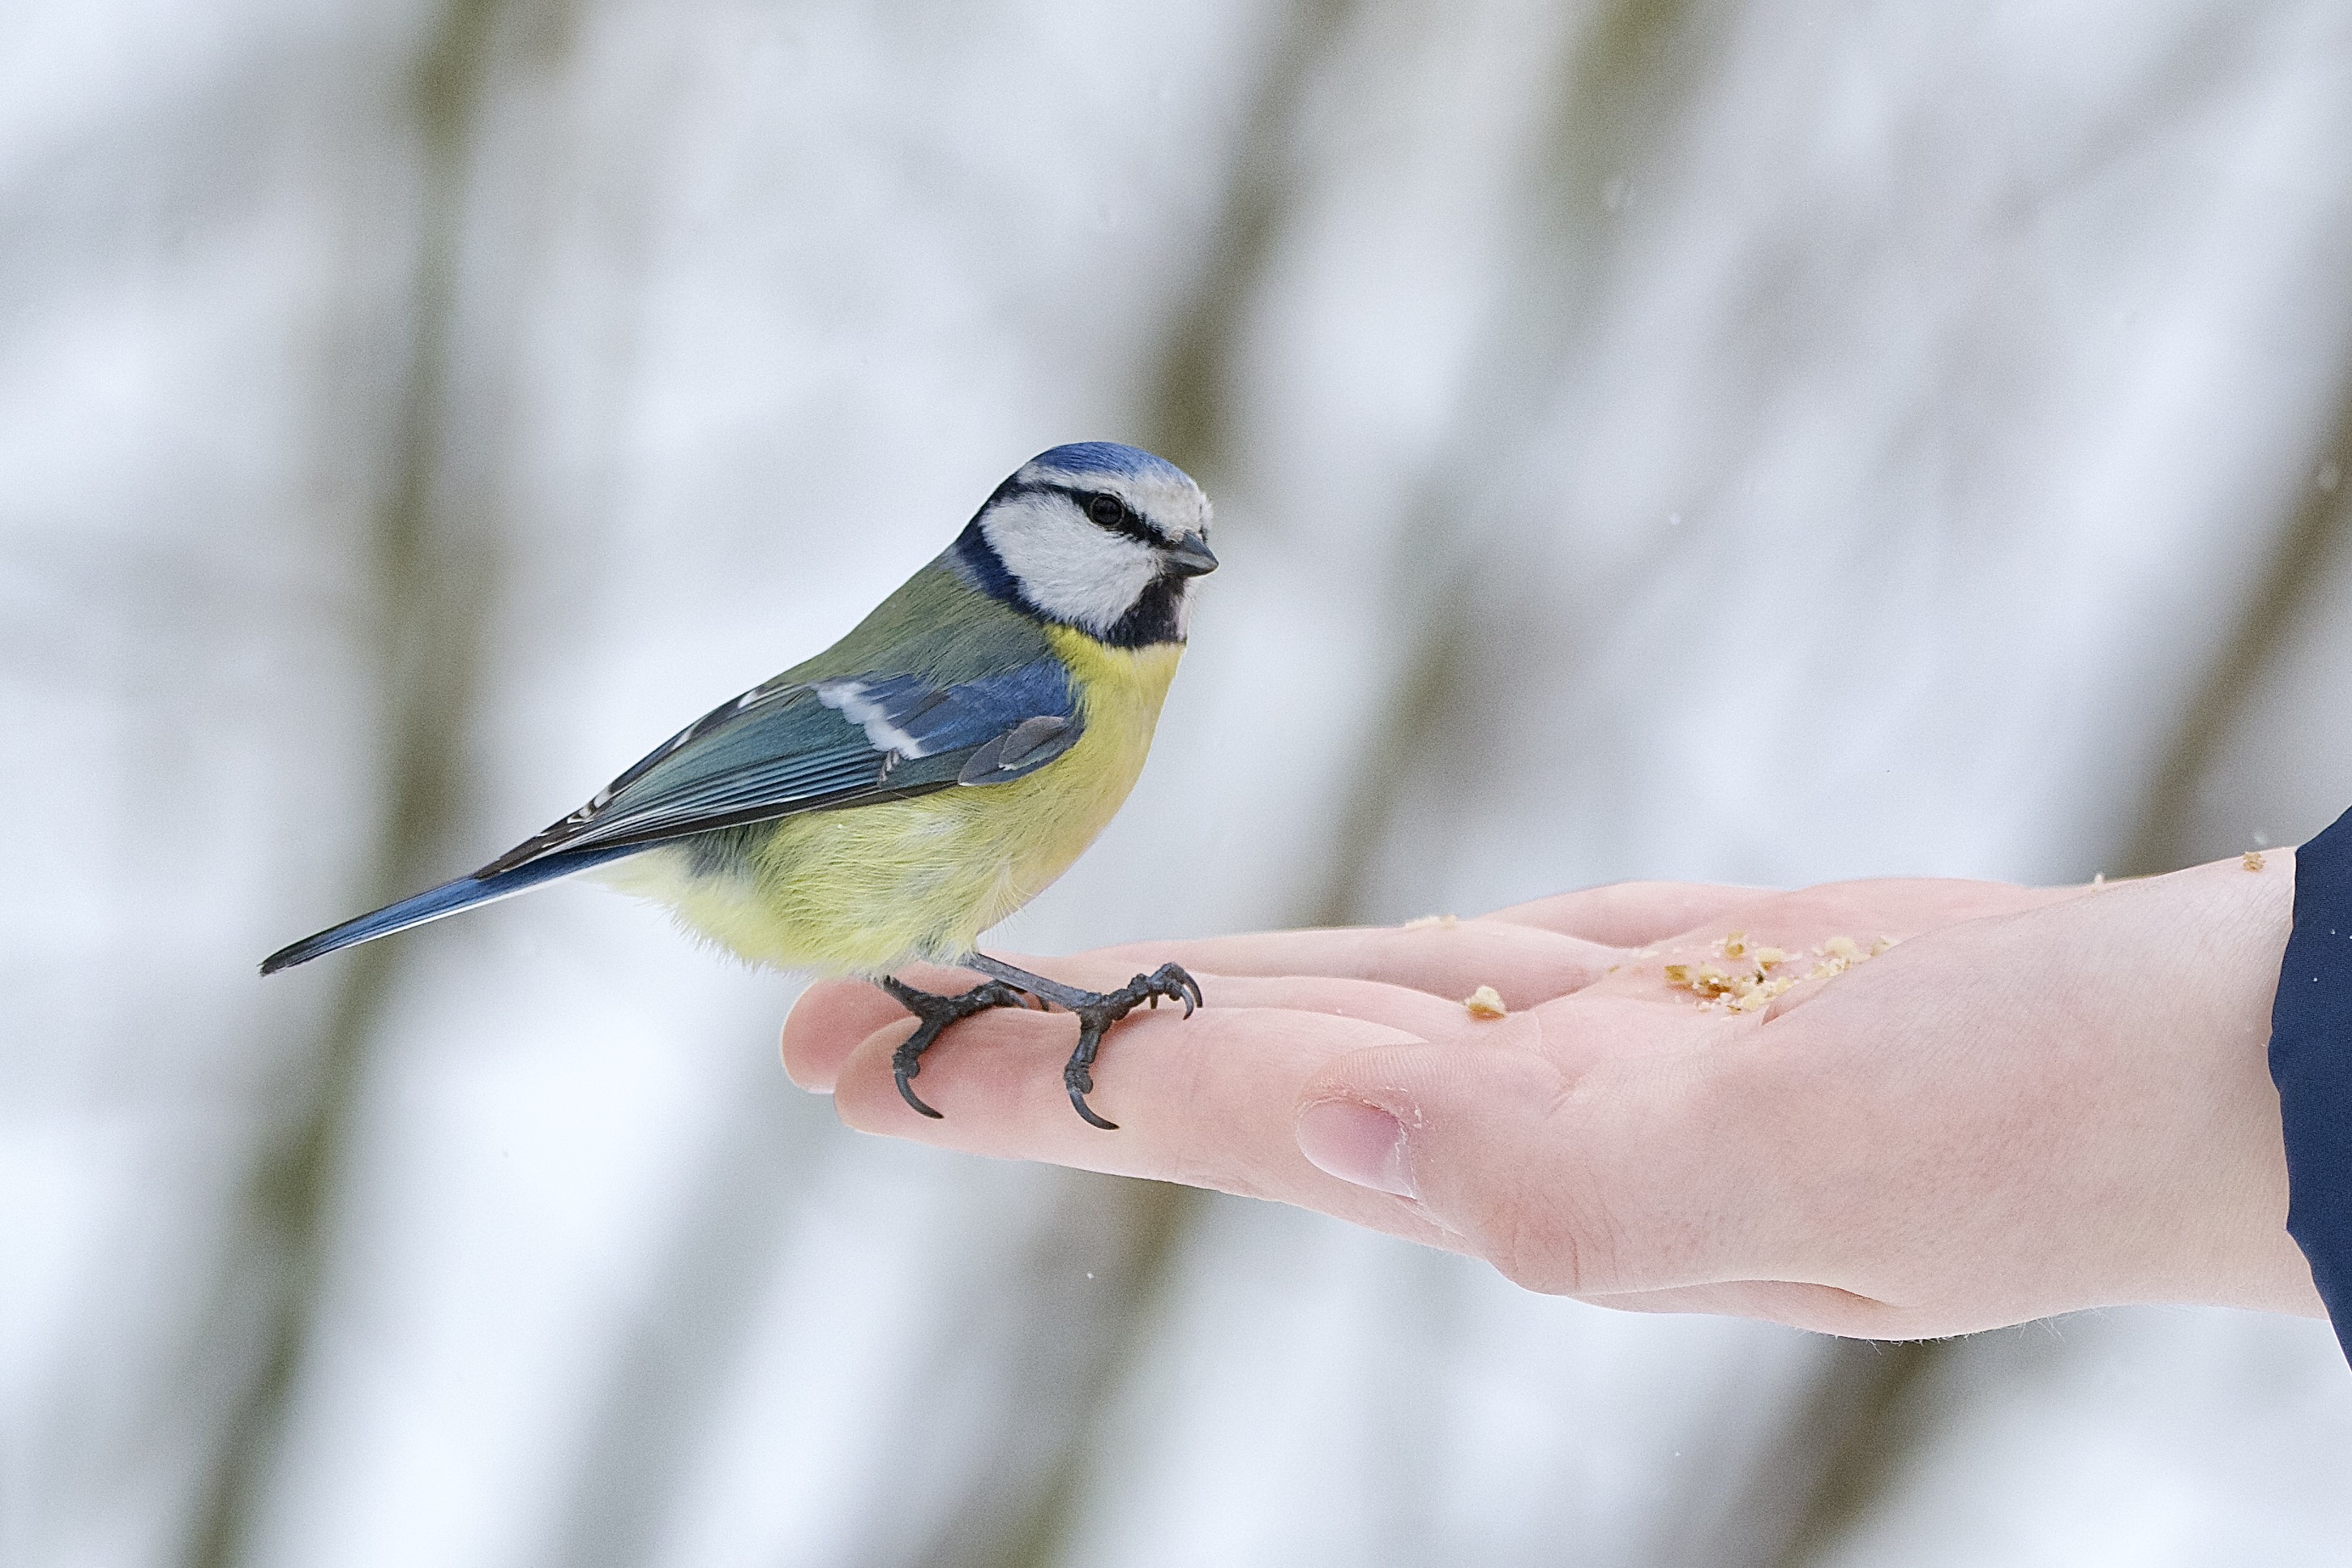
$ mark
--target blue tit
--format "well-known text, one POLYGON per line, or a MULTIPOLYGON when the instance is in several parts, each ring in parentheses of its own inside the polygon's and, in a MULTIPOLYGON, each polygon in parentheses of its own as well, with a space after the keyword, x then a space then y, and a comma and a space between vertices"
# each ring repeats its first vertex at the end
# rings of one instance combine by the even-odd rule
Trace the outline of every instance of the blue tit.
POLYGON ((1173 963, 1106 994, 1071 988, 976 952, 979 934, 1028 902, 1070 866, 1112 818, 1139 775, 1185 642, 1193 583, 1218 564, 1206 542, 1211 509, 1200 487, 1175 465, 1130 446, 1088 442, 1048 449, 1004 480, 951 544, 830 648, 709 712, 625 772, 581 808, 472 873, 293 943, 263 962, 264 974, 582 872, 668 907, 687 928, 754 963, 810 973, 865 975, 885 988, 919 1020, 894 1060, 899 1091, 919 1112, 937 1116, 911 1088, 923 1053, 952 1022, 1034 997, 1076 1015, 1081 1031, 1064 1079, 1079 1115, 1109 1129, 1087 1105, 1094 1060, 1108 1028, 1139 1005, 1202 1000, 1198 984, 1173 963), (939 995, 902 984, 893 973, 917 960, 962 967, 992 977, 962 994, 939 995))

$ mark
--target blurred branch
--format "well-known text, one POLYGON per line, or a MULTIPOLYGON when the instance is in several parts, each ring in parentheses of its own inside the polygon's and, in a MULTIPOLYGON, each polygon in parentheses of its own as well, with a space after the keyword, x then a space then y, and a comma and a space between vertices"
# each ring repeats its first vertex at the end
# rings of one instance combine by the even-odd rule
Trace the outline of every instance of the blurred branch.
POLYGON ((642 1275, 661 1291, 614 1356, 593 1415, 583 1421, 583 1456, 569 1477, 568 1496, 549 1510, 549 1568, 612 1568, 656 1560, 701 1449, 694 1440, 708 1426, 758 1332, 775 1262, 774 1239, 784 1229, 819 1156, 830 1146, 813 1123, 831 1120, 829 1108, 784 1092, 770 1078, 766 1093, 749 1094, 717 1140, 660 1257, 648 1259, 642 1275))
POLYGON ((1570 36, 1559 61, 1549 132, 1535 149, 1538 163, 1528 199, 1522 251, 1485 353, 1486 364, 1464 408, 1462 447, 1478 458, 1528 442, 1559 387, 1575 377, 1579 341, 1591 321, 1622 212, 1671 161, 1673 136, 1689 123, 1738 14, 1735 0, 1601 0, 1570 36))
POLYGON ((1417 782, 1475 739, 1457 731, 1489 712, 1486 667, 1472 605, 1493 591, 1494 563, 1482 559, 1469 516, 1507 460, 1543 435, 1530 425, 1573 369, 1575 344, 1591 312, 1594 277, 1611 234, 1610 184, 1657 161, 1663 137, 1683 119, 1721 43, 1716 0, 1612 0, 1593 6, 1566 38, 1551 90, 1550 127, 1537 143, 1524 206, 1528 217, 1510 284, 1493 316, 1450 446, 1459 459, 1441 462, 1406 517, 1392 547, 1394 589, 1381 619, 1411 646, 1384 712, 1372 722, 1332 848, 1329 879, 1300 912, 1308 924, 1342 924, 1366 920, 1379 859, 1417 782))
POLYGON ((2267 567, 2246 602, 2246 608, 2185 712, 2176 740, 2140 813, 2140 828, 2129 838, 2119 869, 2126 876, 2158 874, 2174 869, 2200 851, 2189 842, 2199 788, 2221 759, 2220 750, 2260 679, 2282 654, 2284 642, 2308 612, 2328 577, 2325 566, 2335 549, 2352 547, 2352 487, 2341 477, 2352 472, 2352 376, 2346 377, 2331 432, 2315 461, 2337 478, 2334 485, 2305 482, 2267 567))
POLYGON ((1922 1405, 1931 1376, 1946 1360, 1950 1342, 1873 1342, 1837 1341, 1828 1363, 1752 1483, 1738 1517, 1756 1552, 1746 1560, 1790 1568, 1826 1562, 1887 1486, 1931 1424, 1922 1405))
POLYGON ((1212 1198, 1197 1190, 1154 1182, 1069 1173, 1065 1202, 1045 1228, 1014 1298, 1028 1319, 1026 1342, 1011 1364, 1024 1383, 998 1405, 1009 1419, 1006 1430, 984 1449, 995 1457, 944 1510, 940 1533, 907 1560, 931 1568, 1041 1568, 1065 1561, 1078 1509, 1091 1492, 1096 1452, 1108 1446, 1116 1394, 1160 1344, 1160 1313, 1184 1241, 1212 1198))
MULTIPOLYGON (((1299 921, 1309 926, 1346 925, 1369 919, 1368 898, 1381 850, 1400 818, 1404 795, 1420 769, 1443 743, 1470 683, 1468 593, 1459 575, 1442 586, 1423 585, 1433 601, 1418 616, 1418 638, 1406 658, 1401 683, 1370 729, 1369 740, 1349 773, 1356 784, 1344 803, 1322 886, 1304 899, 1299 921)), ((1397 626, 1414 630, 1416 618, 1400 617, 1397 626)), ((1433 551, 1424 557, 1434 562, 1447 557, 1433 551)))
POLYGON ((1355 12, 1357 0, 1297 0, 1269 54, 1206 250, 1206 264, 1173 316, 1153 384, 1147 431, 1148 445, 1214 487, 1231 435, 1226 421, 1233 357, 1294 190, 1290 155, 1296 124, 1315 60, 1329 51, 1355 12))
MULTIPOLYGON (((477 679, 479 630, 492 580, 490 552, 477 530, 453 526, 437 503, 445 492, 447 389, 466 179, 499 0, 449 0, 418 63, 410 94, 422 165, 411 362, 391 438, 396 448, 393 486, 376 522, 373 559, 378 683, 372 700, 386 718, 387 805, 369 879, 378 903, 409 890, 426 878, 425 853, 450 822, 477 679)), ((315 1052, 316 1068, 253 1177, 248 1224, 273 1265, 267 1346, 257 1379, 234 1417, 194 1533, 191 1561, 204 1568, 246 1561, 311 1335, 355 1095, 398 954, 394 946, 370 944, 338 957, 340 989, 315 1052)))

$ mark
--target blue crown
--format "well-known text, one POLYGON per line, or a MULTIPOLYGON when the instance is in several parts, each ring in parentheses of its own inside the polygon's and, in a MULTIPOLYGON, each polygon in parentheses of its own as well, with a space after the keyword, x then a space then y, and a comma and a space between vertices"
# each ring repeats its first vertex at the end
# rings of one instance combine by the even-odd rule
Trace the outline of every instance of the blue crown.
POLYGON ((1137 479, 1150 474, 1190 482, 1183 471, 1163 458, 1138 447, 1111 442, 1080 442, 1055 447, 1032 458, 1031 465, 1070 474, 1104 473, 1137 479))

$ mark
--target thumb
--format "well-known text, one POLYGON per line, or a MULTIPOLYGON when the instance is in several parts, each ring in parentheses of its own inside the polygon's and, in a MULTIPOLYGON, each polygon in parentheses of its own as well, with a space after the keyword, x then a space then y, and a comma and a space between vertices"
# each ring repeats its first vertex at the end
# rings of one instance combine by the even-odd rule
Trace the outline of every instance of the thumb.
POLYGON ((1697 1121, 1689 1113, 1688 1076, 1655 1061, 1612 1060, 1574 1078, 1544 1055, 1496 1043, 1379 1047, 1351 1052, 1321 1069, 1302 1089, 1295 1133, 1302 1155, 1330 1176, 1398 1196, 1523 1287, 1551 1293, 1583 1296, 1667 1288, 1722 1278, 1720 1177, 1691 1152, 1697 1121))

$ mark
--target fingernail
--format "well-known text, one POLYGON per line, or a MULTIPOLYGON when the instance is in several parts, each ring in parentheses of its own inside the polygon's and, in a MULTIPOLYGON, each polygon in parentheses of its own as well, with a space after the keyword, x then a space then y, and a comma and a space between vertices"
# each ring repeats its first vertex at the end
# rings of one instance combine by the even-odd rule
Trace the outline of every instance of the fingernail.
MULTIPOLYGON (((804 990, 792 1004, 779 1038, 780 1058, 788 1079, 796 1087, 810 1093, 830 1095, 834 1092, 834 1084, 830 1077, 819 1079, 803 1079, 796 1068, 791 1044, 793 1033, 793 1019, 811 993, 804 990)), ((814 1067, 814 1062, 803 1066, 814 1067)))
POLYGON ((1296 1126, 1297 1142, 1308 1161, 1325 1173, 1354 1184, 1401 1196, 1418 1197, 1408 1162, 1404 1129, 1396 1117, 1378 1108, 1349 1100, 1324 1100, 1309 1106, 1299 1115, 1296 1126))

